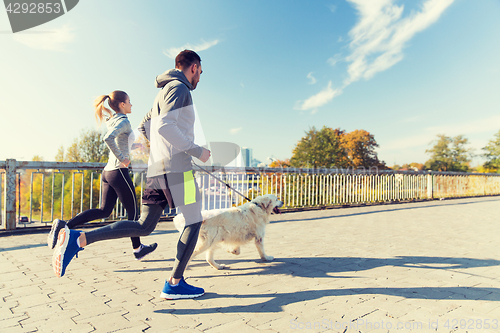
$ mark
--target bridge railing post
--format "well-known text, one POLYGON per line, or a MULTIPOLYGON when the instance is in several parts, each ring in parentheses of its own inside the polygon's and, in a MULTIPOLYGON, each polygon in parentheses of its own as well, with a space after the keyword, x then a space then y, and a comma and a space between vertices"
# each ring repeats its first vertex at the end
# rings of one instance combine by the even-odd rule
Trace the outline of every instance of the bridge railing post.
POLYGON ((432 200, 433 198, 433 187, 434 183, 433 181, 433 177, 432 173, 428 173, 430 174, 427 174, 427 196, 429 200, 432 200))
POLYGON ((3 197, 3 204, 2 219, 4 223, 2 225, 4 229, 8 230, 12 230, 16 229, 16 159, 7 159, 5 162, 5 183, 3 197))

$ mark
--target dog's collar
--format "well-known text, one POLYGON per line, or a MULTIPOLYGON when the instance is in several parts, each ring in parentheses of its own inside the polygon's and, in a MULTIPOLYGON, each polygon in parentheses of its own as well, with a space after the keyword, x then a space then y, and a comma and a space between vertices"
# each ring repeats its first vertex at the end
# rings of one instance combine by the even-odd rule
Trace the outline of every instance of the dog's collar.
POLYGON ((263 210, 266 211, 266 210, 262 205, 257 203, 253 201, 250 201, 250 203, 252 203, 259 207, 263 210))

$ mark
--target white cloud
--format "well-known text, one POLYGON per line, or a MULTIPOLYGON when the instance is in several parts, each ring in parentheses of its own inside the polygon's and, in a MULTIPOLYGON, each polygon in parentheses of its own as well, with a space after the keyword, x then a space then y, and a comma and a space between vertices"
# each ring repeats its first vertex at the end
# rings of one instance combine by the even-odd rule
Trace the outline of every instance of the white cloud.
POLYGON ((338 89, 332 89, 332 85, 331 80, 327 87, 315 95, 311 96, 311 97, 304 101, 298 101, 297 104, 296 109, 301 110, 308 110, 315 109, 319 107, 324 105, 330 101, 336 96, 341 95, 342 91, 338 89))
POLYGON ((240 128, 234 128, 229 130, 230 134, 234 134, 232 135, 236 134, 242 130, 242 127, 238 127, 240 128))
POLYGON ((348 71, 349 76, 344 83, 344 87, 360 79, 371 79, 376 73, 386 70, 403 59, 403 49, 406 43, 417 33, 425 29, 438 20, 444 10, 452 4, 454 0, 427 0, 421 7, 421 11, 414 11, 407 17, 402 18, 404 6, 393 5, 394 0, 347 0, 353 3, 359 14, 359 20, 355 27, 348 33, 353 42, 349 43, 352 53, 345 59, 349 62, 348 71))
MULTIPOLYGON (((434 140, 436 140, 438 134, 443 134, 447 136, 452 137, 459 135, 463 135, 467 137, 471 135, 492 132, 496 132, 498 129, 498 125, 500 122, 500 116, 493 116, 487 118, 479 119, 462 123, 449 124, 441 126, 433 126, 423 129, 423 133, 416 135, 398 139, 387 144, 381 145, 380 151, 399 150, 409 149, 414 147, 427 146, 434 140)), ((471 144, 477 148, 478 144, 477 142, 471 144)))
POLYGON ((188 43, 181 47, 173 47, 163 51, 164 54, 168 57, 174 60, 176 56, 182 51, 186 49, 198 52, 208 49, 216 45, 220 42, 219 40, 215 40, 207 42, 203 40, 202 40, 200 44, 194 45, 188 43))
POLYGON ((331 4, 328 6, 331 12, 334 13, 335 13, 335 12, 337 8, 335 5, 331 4))
POLYGON ((313 77, 312 73, 313 75, 313 72, 309 72, 311 73, 308 73, 307 77, 310 81, 309 84, 314 84, 318 81, 313 77))
POLYGON ((444 134, 448 136, 454 136, 462 134, 465 135, 471 134, 482 133, 493 131, 497 131, 499 127, 500 121, 500 115, 498 116, 494 116, 487 118, 479 119, 468 121, 464 123, 441 126, 436 126, 430 127, 425 130, 436 134, 440 133, 444 134))
POLYGON ((339 54, 337 54, 327 60, 327 63, 331 66, 333 67, 334 66, 341 60, 341 55, 339 54))
MULTIPOLYGON (((442 14, 455 0, 425 0, 421 7, 420 11, 412 11, 407 17, 403 17, 404 6, 395 5, 396 0, 347 0, 352 3, 359 14, 359 20, 349 33, 351 39, 350 48, 351 52, 345 59, 348 63, 347 73, 348 77, 341 88, 331 89, 331 81, 327 88, 304 101, 297 101, 299 110, 305 110, 314 109, 327 103, 340 94, 345 87, 361 79, 369 80, 377 73, 388 69, 403 59, 403 49, 408 41, 417 33, 425 29, 438 20, 442 14)), ((340 55, 338 54, 326 61, 333 67, 340 59, 340 55)))
POLYGON ((13 35, 14 40, 34 49, 38 49, 56 51, 66 51, 66 45, 74 40, 75 36, 72 32, 73 29, 68 26, 69 25, 65 25, 61 28, 52 31, 36 32, 31 31, 25 32, 20 32, 13 35))

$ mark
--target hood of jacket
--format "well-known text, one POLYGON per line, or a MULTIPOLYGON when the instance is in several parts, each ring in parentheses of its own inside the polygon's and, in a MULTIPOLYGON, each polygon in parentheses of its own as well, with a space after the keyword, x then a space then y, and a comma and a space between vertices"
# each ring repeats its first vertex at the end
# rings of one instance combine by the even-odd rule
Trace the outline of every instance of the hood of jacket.
POLYGON ((155 80, 155 84, 157 88, 162 88, 170 82, 175 80, 179 81, 183 83, 191 90, 193 90, 193 88, 191 84, 186 77, 182 71, 178 69, 171 69, 157 76, 155 80))
POLYGON ((105 119, 105 123, 108 128, 116 126, 117 123, 123 118, 128 118, 127 115, 120 113, 114 113, 112 117, 109 117, 105 119))

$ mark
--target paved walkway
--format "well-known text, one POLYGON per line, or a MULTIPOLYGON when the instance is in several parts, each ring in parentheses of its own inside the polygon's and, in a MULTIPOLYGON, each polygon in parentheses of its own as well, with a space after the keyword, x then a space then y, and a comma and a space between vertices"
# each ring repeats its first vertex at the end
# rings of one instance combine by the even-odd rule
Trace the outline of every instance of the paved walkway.
POLYGON ((106 241, 89 245, 69 266, 64 278, 56 278, 51 267, 52 251, 46 247, 46 234, 29 234, 0 237, 0 332, 13 332, 252 332, 500 332, 500 196, 291 213, 273 217, 265 240, 268 253, 277 258, 271 263, 261 262, 253 245, 244 246, 239 257, 220 251, 215 254, 218 261, 230 265, 229 270, 215 271, 200 257, 186 271, 187 282, 206 289, 206 295, 195 300, 169 301, 158 298, 165 279, 170 273, 178 235, 170 222, 161 223, 151 236, 143 238, 144 242, 159 242, 159 249, 142 262, 133 260, 130 239, 106 241))

